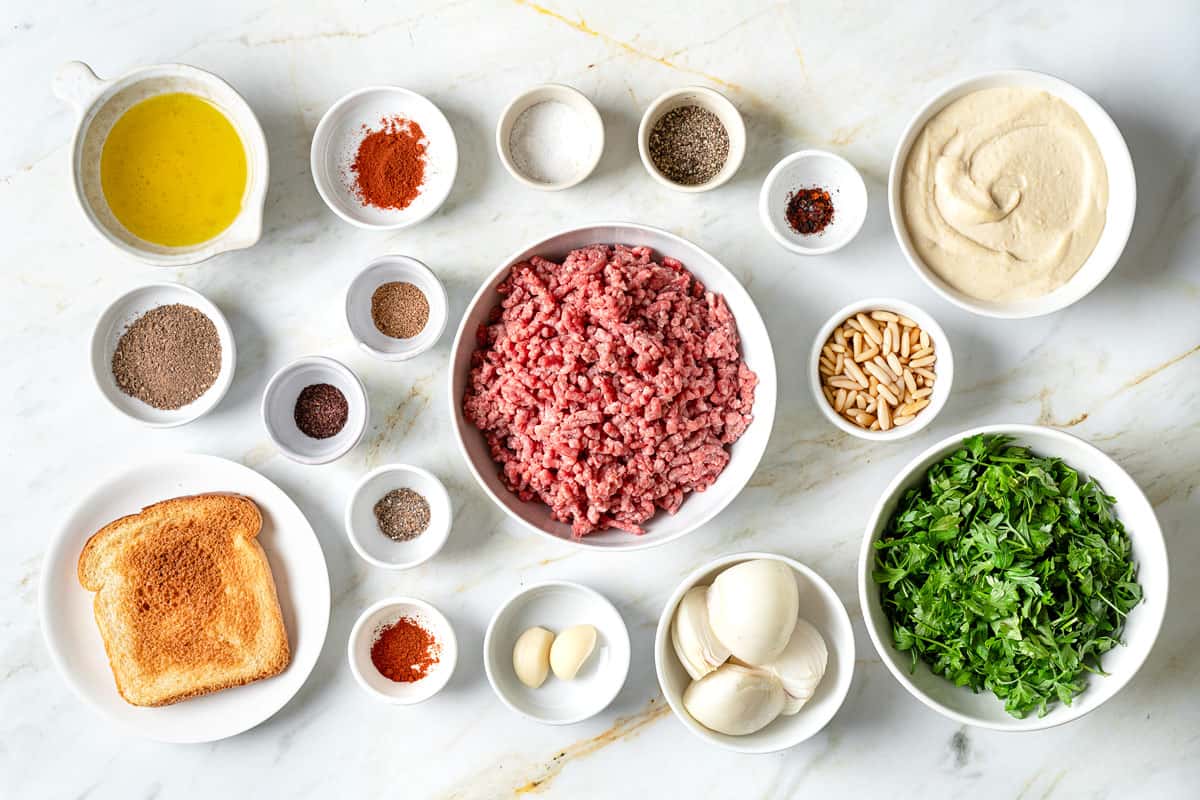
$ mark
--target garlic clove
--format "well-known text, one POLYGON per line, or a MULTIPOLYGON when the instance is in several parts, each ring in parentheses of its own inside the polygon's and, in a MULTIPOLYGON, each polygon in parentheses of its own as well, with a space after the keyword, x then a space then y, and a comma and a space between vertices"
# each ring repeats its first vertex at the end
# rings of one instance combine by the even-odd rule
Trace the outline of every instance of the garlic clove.
POLYGON ((555 637, 549 653, 549 665, 557 678, 564 680, 572 680, 593 652, 597 639, 596 629, 592 625, 583 624, 567 628, 555 637))
POLYGON ((542 627, 533 627, 523 632, 514 645, 513 654, 513 668, 518 679, 527 687, 536 689, 542 685, 548 676, 550 664, 550 653, 555 635, 542 627))
POLYGON ((696 586, 685 593, 676 610, 671 629, 672 644, 677 657, 693 680, 697 680, 716 669, 730 657, 730 651, 719 640, 709 624, 706 595, 708 586, 696 586))

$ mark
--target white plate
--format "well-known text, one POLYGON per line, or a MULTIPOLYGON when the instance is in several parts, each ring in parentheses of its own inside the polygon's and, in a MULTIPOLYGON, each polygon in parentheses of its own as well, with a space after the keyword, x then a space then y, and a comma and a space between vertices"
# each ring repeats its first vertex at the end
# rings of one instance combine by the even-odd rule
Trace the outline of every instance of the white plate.
POLYGON ((631 648, 627 628, 619 612, 606 598, 586 586, 565 581, 547 581, 521 590, 499 608, 490 622, 485 635, 484 648, 485 672, 495 693, 508 708, 537 721, 557 725, 580 722, 600 712, 610 704, 625 683, 630 664, 631 648), (513 648, 520 635, 529 628, 539 626, 557 634, 566 628, 577 624, 590 624, 598 630, 596 647, 573 680, 560 680, 551 672, 541 687, 532 690, 519 681, 513 667, 513 648))
POLYGON ((326 635, 330 606, 329 578, 320 544, 308 521, 290 498, 265 477, 244 466, 215 456, 182 454, 144 463, 108 478, 80 500, 53 537, 43 565, 39 597, 41 624, 52 659, 76 694, 110 718, 143 737, 166 742, 191 743, 223 739, 245 731, 272 716, 300 689, 316 663, 326 635), (77 579, 77 560, 87 539, 107 523, 163 499, 209 492, 240 493, 254 500, 263 514, 263 527, 258 538, 270 562, 291 650, 290 665, 279 676, 159 708, 141 708, 128 704, 120 697, 93 614, 93 594, 82 588, 77 579))
POLYGON ((407 89, 389 86, 374 86, 355 91, 340 99, 323 116, 314 133, 310 156, 310 166, 317 190, 330 209, 347 222, 362 228, 381 230, 404 228, 424 220, 436 212, 449 194, 455 178, 458 162, 458 150, 453 130, 442 112, 428 99, 407 89), (427 139, 425 181, 417 197, 405 209, 382 209, 364 205, 353 191, 353 174, 350 168, 367 131, 379 129, 382 119, 397 116, 404 117, 419 124, 427 139))
POLYGON ((181 284, 159 283, 139 287, 124 294, 112 302, 99 318, 93 332, 90 354, 94 381, 105 399, 121 413, 150 427, 165 428, 186 424, 211 411, 225 395, 234 378, 236 359, 236 344, 231 327, 218 307, 198 292, 181 284), (139 399, 124 393, 117 385, 112 370, 112 359, 120 338, 134 321, 152 309, 168 304, 181 304, 193 307, 209 318, 216 328, 221 348, 221 362, 217 378, 204 394, 182 408, 166 410, 155 408, 139 399))
POLYGON ((587 549, 634 550, 658 546, 695 531, 716 516, 739 494, 754 473, 767 446, 775 416, 777 393, 776 364, 769 335, 753 300, 735 276, 714 257, 691 242, 666 231, 641 224, 612 222, 563 230, 535 242, 505 260, 484 281, 463 314, 451 351, 448 400, 456 439, 472 473, 487 495, 514 520, 537 533, 587 549), (599 243, 650 247, 658 257, 677 258, 707 289, 722 295, 736 320, 744 362, 758 375, 752 421, 742 437, 729 448, 730 460, 716 481, 706 491, 689 495, 674 516, 660 512, 644 523, 645 534, 641 536, 612 529, 575 539, 570 526, 551 518, 549 507, 539 501, 522 501, 505 486, 482 433, 464 419, 462 401, 469 377, 471 357, 476 347, 476 332, 500 299, 497 288, 513 264, 536 255, 561 261, 571 250, 599 243))

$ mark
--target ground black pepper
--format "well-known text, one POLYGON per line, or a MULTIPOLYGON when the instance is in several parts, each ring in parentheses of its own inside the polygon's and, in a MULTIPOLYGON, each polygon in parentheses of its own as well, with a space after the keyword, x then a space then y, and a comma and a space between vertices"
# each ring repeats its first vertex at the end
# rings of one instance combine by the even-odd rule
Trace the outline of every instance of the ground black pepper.
POLYGON ((300 393, 295 404, 294 417, 297 427, 307 436, 317 439, 330 438, 340 432, 345 425, 348 418, 348 402, 344 394, 332 384, 323 383, 306 386, 300 393))
POLYGON ((655 123, 648 138, 648 147, 651 160, 656 168, 669 180, 680 185, 693 186, 707 183, 721 171, 728 157, 730 144, 728 132, 716 114, 697 105, 687 105, 675 108, 662 115, 655 123))
POLYGON ((427 529, 431 518, 430 507, 426 498, 408 487, 389 491, 373 507, 378 526, 383 534, 396 541, 407 541, 417 537, 427 529))
POLYGON ((789 225, 796 233, 807 235, 820 233, 832 222, 834 215, 834 208, 830 194, 826 189, 819 187, 799 188, 788 195, 786 217, 789 225))

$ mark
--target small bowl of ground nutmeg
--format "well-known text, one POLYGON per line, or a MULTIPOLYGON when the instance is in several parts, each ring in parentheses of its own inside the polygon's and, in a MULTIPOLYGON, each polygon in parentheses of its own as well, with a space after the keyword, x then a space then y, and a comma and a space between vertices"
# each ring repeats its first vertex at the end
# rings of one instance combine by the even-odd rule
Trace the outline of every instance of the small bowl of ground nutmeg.
POLYGON ((300 463, 313 465, 331 462, 346 454, 356 446, 365 432, 370 416, 369 404, 364 386, 356 374, 341 362, 322 356, 309 356, 298 359, 277 371, 267 384, 262 400, 261 413, 269 437, 285 456, 300 463))
POLYGON ((866 185, 858 171, 850 162, 834 154, 817 150, 806 150, 791 154, 780 161, 767 176, 760 191, 759 210, 763 225, 775 240, 789 251, 803 255, 821 255, 831 253, 847 245, 860 232, 866 217, 868 202, 866 185))
POLYGON ((387 703, 406 705, 419 703, 437 694, 449 681, 457 663, 457 640, 449 620, 430 603, 411 597, 390 597, 374 604, 363 611, 353 627, 348 640, 348 658, 351 671, 357 683, 372 697, 387 703))
POLYGON ((386 569, 400 570, 415 567, 433 558, 447 541, 452 526, 453 510, 449 494, 439 479, 427 470, 403 464, 392 464, 379 467, 366 474, 354 489, 346 506, 344 522, 348 538, 358 554, 370 564, 386 569))
POLYGON ((432 348, 440 338, 447 323, 448 313, 447 297, 443 284, 425 264, 411 257, 400 255, 391 255, 378 258, 368 264, 350 283, 345 298, 345 315, 350 331, 362 349, 372 355, 385 360, 398 361, 410 359, 432 348))
POLYGON ((682 192, 697 193, 717 188, 731 179, 741 164, 746 150, 746 133, 743 119, 734 104, 720 93, 706 87, 688 86, 666 92, 654 100, 643 115, 639 128, 639 153, 646 170, 659 183, 682 192))
POLYGON ((178 284, 164 283, 141 286, 117 298, 101 315, 92 334, 91 355, 94 379, 106 400, 120 412, 151 427, 165 428, 185 424, 207 413, 219 403, 232 382, 235 366, 236 347, 230 326, 216 305, 194 290, 178 284))

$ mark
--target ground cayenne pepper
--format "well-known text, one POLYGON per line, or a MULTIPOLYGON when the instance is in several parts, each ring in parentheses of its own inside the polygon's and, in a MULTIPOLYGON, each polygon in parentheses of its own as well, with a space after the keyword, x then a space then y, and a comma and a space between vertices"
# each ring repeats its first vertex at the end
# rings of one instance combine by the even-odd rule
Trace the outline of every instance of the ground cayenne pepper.
POLYGON ((426 153, 425 133, 417 122, 401 117, 381 118, 379 129, 370 129, 364 126, 365 135, 359 146, 351 168, 354 175, 354 190, 360 201, 367 205, 385 209, 403 209, 410 205, 419 194, 425 179, 426 153))
POLYGON ((411 683, 426 677, 431 667, 438 663, 440 647, 434 636, 412 617, 402 617, 394 623, 378 631, 370 652, 372 662, 380 674, 392 681, 411 683))
POLYGON ((799 188, 788 195, 786 217, 790 227, 797 233, 807 235, 820 233, 833 221, 834 207, 829 192, 820 187, 799 188))

